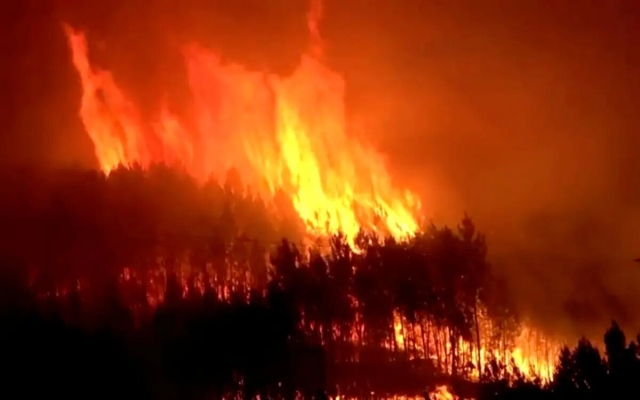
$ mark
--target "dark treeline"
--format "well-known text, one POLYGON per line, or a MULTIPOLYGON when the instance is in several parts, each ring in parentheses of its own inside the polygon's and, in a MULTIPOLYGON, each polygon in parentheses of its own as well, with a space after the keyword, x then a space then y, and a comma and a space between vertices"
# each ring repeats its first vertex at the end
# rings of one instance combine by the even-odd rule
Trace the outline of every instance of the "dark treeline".
POLYGON ((108 177, 97 171, 4 171, 0 188, 0 250, 1 362, 5 364, 2 379, 10 399, 46 394, 75 398, 157 398, 282 397, 341 395, 364 397, 420 393, 428 386, 447 383, 462 397, 506 397, 603 398, 615 391, 638 399, 639 355, 635 342, 628 343, 615 323, 605 336, 606 358, 584 339, 573 349, 559 350, 537 335, 525 338, 537 354, 557 362, 555 371, 522 370, 509 353, 522 345, 523 328, 504 283, 493 274, 486 258, 486 242, 467 216, 455 229, 430 225, 405 242, 363 233, 357 238, 358 251, 354 251, 340 234, 313 245, 295 245, 301 237, 301 226, 285 196, 276 196, 275 204, 266 203, 242 189, 238 177, 231 173, 223 185, 213 181, 201 186, 179 170, 158 165, 145 170, 135 168, 114 170, 108 177))

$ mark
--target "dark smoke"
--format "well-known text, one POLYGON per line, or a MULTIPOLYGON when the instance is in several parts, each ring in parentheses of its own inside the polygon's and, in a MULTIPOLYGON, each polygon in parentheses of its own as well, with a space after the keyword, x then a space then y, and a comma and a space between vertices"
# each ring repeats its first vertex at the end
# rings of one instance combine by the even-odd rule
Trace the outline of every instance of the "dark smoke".
MULTIPOLYGON (((454 224, 466 210, 487 234, 494 263, 509 277, 514 295, 535 320, 554 330, 582 334, 601 327, 614 317, 635 329, 640 322, 633 312, 640 304, 636 289, 640 281, 640 268, 632 260, 640 255, 638 234, 639 166, 637 154, 640 124, 634 114, 638 107, 640 56, 638 52, 640 7, 631 1, 456 1, 438 2, 402 1, 376 2, 327 0, 322 28, 330 64, 347 77, 350 112, 371 138, 386 154, 398 180, 419 189, 435 220, 454 224)), ((305 1, 113 1, 102 4, 63 0, 39 2, 34 0, 12 3, 3 14, 1 51, 6 60, 0 72, 3 86, 1 155, 4 164, 87 165, 94 163, 90 144, 77 118, 79 90, 59 24, 64 20, 87 30, 100 64, 114 71, 119 82, 137 97, 137 103, 152 109, 167 87, 177 108, 183 104, 182 69, 178 44, 191 39, 216 48, 228 59, 283 73, 290 71, 306 44, 305 1)))

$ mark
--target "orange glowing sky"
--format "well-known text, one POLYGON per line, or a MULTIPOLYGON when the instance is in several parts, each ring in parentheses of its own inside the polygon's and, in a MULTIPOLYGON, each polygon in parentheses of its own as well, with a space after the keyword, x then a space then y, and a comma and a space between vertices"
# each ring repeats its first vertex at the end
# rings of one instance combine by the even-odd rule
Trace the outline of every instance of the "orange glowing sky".
MULTIPOLYGON (((429 211, 438 219, 451 222, 467 210, 490 236, 490 246, 497 265, 509 273, 533 313, 566 317, 565 303, 569 298, 601 309, 594 318, 607 320, 612 314, 625 314, 624 309, 640 306, 634 292, 640 276, 625 262, 639 255, 638 156, 640 123, 634 115, 639 106, 640 76, 638 5, 631 1, 474 1, 420 2, 405 0, 377 2, 327 0, 321 29, 327 66, 345 80, 346 114, 358 133, 388 161, 388 172, 399 188, 411 188, 429 202, 429 211), (599 282, 600 287, 587 294, 580 290, 585 280, 599 282), (545 285, 544 296, 536 288, 545 285)), ((60 24, 64 21, 87 33, 93 63, 109 71, 146 121, 157 114, 159 98, 178 115, 190 110, 192 97, 181 47, 194 42, 221 55, 223 61, 239 64, 253 71, 267 71, 284 76, 292 75, 309 43, 305 2, 244 0, 231 2, 166 0, 151 2, 138 0, 89 3, 76 0, 25 0, 6 7, 0 51, 9 61, 0 67, 3 88, 0 145, 1 158, 5 164, 97 165, 91 143, 78 116, 81 89, 60 24)))

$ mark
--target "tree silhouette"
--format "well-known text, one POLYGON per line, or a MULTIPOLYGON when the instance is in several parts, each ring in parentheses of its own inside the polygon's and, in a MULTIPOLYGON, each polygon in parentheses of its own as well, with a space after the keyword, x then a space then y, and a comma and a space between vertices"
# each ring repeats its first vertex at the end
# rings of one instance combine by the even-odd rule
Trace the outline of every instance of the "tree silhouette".
POLYGON ((144 169, 137 165, 116 168, 108 176, 89 170, 2 172, 0 204, 0 322, 0 345, 12 384, 27 375, 42 383, 20 393, 35 396, 38 389, 67 397, 93 397, 76 384, 81 378, 106 396, 149 398, 294 397, 297 390, 307 397, 326 396, 323 390, 354 397, 421 392, 424 383, 444 379, 459 391, 483 398, 603 398, 616 391, 637 399, 640 371, 638 345, 629 341, 616 323, 606 332, 604 354, 584 339, 560 352, 553 382, 548 387, 517 370, 509 350, 520 331, 520 319, 506 284, 487 261, 487 242, 466 214, 456 229, 428 225, 404 241, 363 230, 353 239, 338 233, 310 246, 286 195, 271 204, 246 191, 233 173, 222 183, 211 180, 201 186, 179 169, 156 164, 144 169), (287 218, 273 218, 271 208, 279 209, 287 218), (482 361, 478 348, 493 356, 482 361))

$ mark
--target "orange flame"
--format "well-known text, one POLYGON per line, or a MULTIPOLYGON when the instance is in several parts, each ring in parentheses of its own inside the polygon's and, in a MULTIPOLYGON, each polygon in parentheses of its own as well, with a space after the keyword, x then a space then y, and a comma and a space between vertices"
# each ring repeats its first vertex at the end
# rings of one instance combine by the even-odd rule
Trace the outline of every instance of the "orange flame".
POLYGON ((444 385, 441 385, 436 387, 436 388, 433 392, 429 393, 429 399, 432 400, 456 400, 458 396, 454 396, 449 390, 448 387, 444 385))
MULTIPOLYGON (((530 379, 538 378, 543 382, 550 382, 553 377, 556 360, 564 342, 547 336, 534 328, 529 324, 523 323, 518 332, 518 336, 514 338, 512 342, 502 344, 504 348, 500 350, 493 348, 486 343, 481 343, 479 352, 475 340, 467 342, 460 338, 457 343, 459 353, 468 355, 468 361, 474 364, 474 368, 469 375, 476 379, 480 377, 480 372, 475 364, 479 361, 482 367, 493 359, 505 366, 507 372, 511 374, 516 372, 525 378, 530 379)), ((443 357, 451 357, 451 344, 448 331, 432 326, 428 326, 429 322, 414 324, 409 324, 399 312, 394 311, 394 341, 399 351, 410 352, 409 358, 420 358, 424 356, 425 345, 429 354, 434 355, 439 354, 443 357), (416 339, 413 345, 416 349, 411 349, 407 344, 406 337, 412 337, 416 339), (438 341, 444 345, 441 350, 435 345, 438 341), (427 332, 422 331, 427 325, 427 332)), ((494 335, 495 331, 487 330, 483 332, 482 337, 494 335)), ((478 322, 482 325, 486 322, 482 319, 478 322)))
POLYGON ((217 55, 196 45, 186 47, 184 53, 189 83, 193 96, 193 118, 186 121, 171 113, 167 107, 162 108, 154 122, 142 121, 135 107, 116 83, 111 73, 94 67, 90 64, 88 44, 83 33, 65 25, 74 65, 79 75, 83 91, 80 114, 84 127, 93 141, 98 162, 107 173, 119 165, 138 163, 144 167, 154 162, 183 165, 195 178, 204 180, 212 176, 220 178, 232 167, 239 172, 244 182, 265 199, 272 199, 278 190, 284 191, 290 198, 297 212, 311 234, 324 235, 341 231, 352 240, 360 228, 379 230, 397 237, 404 237, 418 230, 417 213, 421 205, 413 193, 396 188, 392 183, 382 155, 349 134, 345 111, 343 78, 322 64, 322 45, 317 25, 322 11, 320 1, 313 1, 308 21, 312 45, 292 75, 284 78, 268 73, 250 71, 240 65, 222 63, 217 55))

